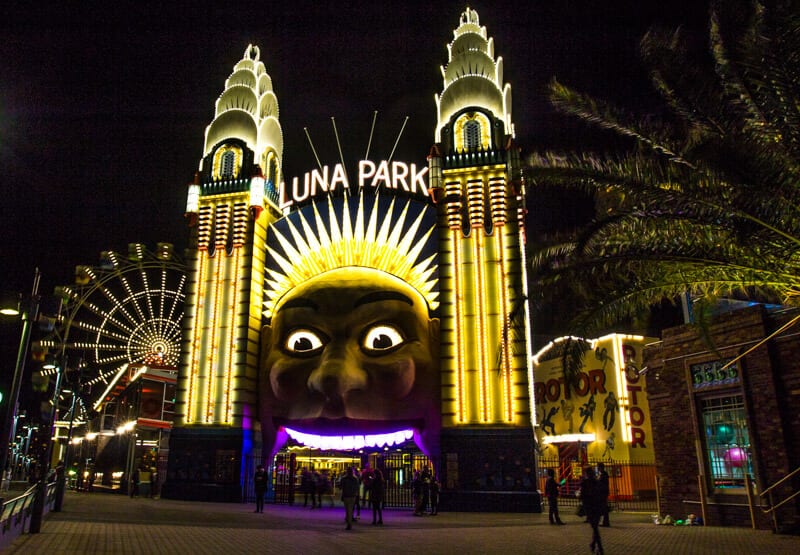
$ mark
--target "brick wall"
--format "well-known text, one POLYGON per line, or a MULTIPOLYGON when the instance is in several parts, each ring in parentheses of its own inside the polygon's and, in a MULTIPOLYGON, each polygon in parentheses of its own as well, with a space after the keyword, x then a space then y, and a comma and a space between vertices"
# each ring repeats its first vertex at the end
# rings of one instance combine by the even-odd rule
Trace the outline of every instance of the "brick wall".
MULTIPOLYGON (((698 414, 698 395, 690 384, 689 365, 736 357, 800 313, 790 312, 770 314, 762 307, 756 306, 723 314, 713 319, 709 331, 712 347, 695 326, 681 326, 665 330, 661 342, 648 346, 644 353, 644 363, 648 368, 648 389, 657 469, 660 479, 662 514, 669 514, 676 518, 685 518, 688 513, 701 514, 698 473, 708 474, 704 463, 698 463, 698 454, 702 452, 703 431, 698 414)), ((754 481, 757 491, 761 491, 800 465, 800 447, 797 442, 800 431, 800 323, 748 354, 739 363, 741 383, 723 387, 719 392, 726 394, 743 394, 752 449, 754 481)), ((713 491, 707 478, 706 483, 708 524, 750 526, 750 514, 746 493, 713 491)), ((779 526, 794 526, 799 505, 790 503, 779 514, 779 526)), ((757 527, 771 528, 771 520, 756 507, 757 527)), ((790 484, 781 492, 784 496, 790 484)))

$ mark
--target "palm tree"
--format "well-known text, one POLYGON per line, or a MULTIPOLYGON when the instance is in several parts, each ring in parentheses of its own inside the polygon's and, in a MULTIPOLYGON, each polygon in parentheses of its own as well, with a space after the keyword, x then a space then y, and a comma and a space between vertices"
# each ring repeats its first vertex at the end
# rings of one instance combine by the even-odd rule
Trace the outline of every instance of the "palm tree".
POLYGON ((798 305, 800 265, 800 17, 789 9, 777 5, 768 9, 756 2, 712 1, 708 38, 708 54, 699 58, 691 53, 690 42, 682 31, 667 32, 652 30, 641 40, 641 53, 667 110, 665 117, 638 117, 552 81, 550 88, 551 103, 560 111, 625 138, 632 146, 623 153, 537 153, 529 159, 528 177, 534 186, 554 184, 591 191, 598 207, 595 221, 566 240, 542 245, 532 254, 535 284, 543 290, 568 283, 583 304, 571 320, 573 335, 596 333, 665 300, 673 300, 686 293, 702 302, 728 296, 798 305))

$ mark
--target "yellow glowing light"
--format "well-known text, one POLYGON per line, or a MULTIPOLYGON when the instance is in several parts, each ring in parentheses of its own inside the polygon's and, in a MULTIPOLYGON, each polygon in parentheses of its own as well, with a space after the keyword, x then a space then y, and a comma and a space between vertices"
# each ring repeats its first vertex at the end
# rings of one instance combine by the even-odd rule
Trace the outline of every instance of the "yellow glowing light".
MULTIPOLYGON (((204 417, 207 424, 213 422, 217 381, 215 369, 219 347, 218 343, 215 339, 211 341, 210 351, 206 361, 206 374, 207 380, 206 389, 204 417)), ((220 276, 223 257, 221 252, 217 251, 214 256, 213 293, 211 305, 213 310, 210 315, 211 329, 214 335, 218 327, 218 318, 220 314, 221 294, 220 295, 221 283, 220 276)))
POLYGON ((596 441, 596 434, 592 433, 574 433, 572 434, 566 434, 550 436, 545 436, 542 440, 543 444, 564 443, 572 443, 579 442, 590 443, 596 441))
POLYGON ((475 285, 477 295, 479 300, 477 306, 478 334, 474 341, 477 357, 476 361, 479 378, 480 412, 480 420, 483 424, 489 421, 491 412, 491 401, 489 389, 489 365, 486 359, 486 316, 485 312, 487 308, 483 271, 483 234, 481 229, 473 229, 473 262, 475 285))
POLYGON ((501 374, 503 382, 503 401, 505 422, 512 422, 514 413, 512 386, 513 386, 511 352, 511 325, 507 291, 505 284, 505 244, 503 230, 499 228, 494 236, 498 257, 496 282, 500 297, 501 316, 500 320, 504 325, 504 336, 500 338, 501 358, 501 374))
MULTIPOLYGON (((456 418, 457 422, 462 423, 466 422, 465 389, 465 361, 464 344, 462 332, 466 330, 463 315, 462 302, 453 303, 456 314, 455 320, 457 324, 455 328, 456 359, 455 363, 457 408, 456 418)), ((456 300, 462 298, 462 271, 461 234, 459 229, 452 229, 451 234, 451 246, 454 258, 453 269, 454 292, 456 300)))
POLYGON ((269 276, 265 281, 265 316, 270 317, 277 302, 285 293, 310 278, 326 271, 349 266, 364 266, 387 272, 401 279, 419 291, 427 301, 431 310, 438 308, 438 293, 435 289, 436 280, 431 277, 436 270, 435 254, 420 262, 416 262, 433 229, 428 229, 418 241, 416 236, 425 215, 430 208, 426 206, 409 228, 405 229, 408 218, 408 202, 399 215, 395 214, 395 199, 385 214, 379 214, 377 196, 368 222, 365 222, 365 203, 362 195, 359 200, 356 221, 352 221, 348 198, 344 196, 344 207, 340 214, 334 209, 332 198, 328 198, 328 223, 320 216, 317 204, 313 205, 314 227, 307 221, 303 213, 298 213, 301 230, 288 220, 289 236, 274 230, 286 256, 267 246, 268 254, 280 268, 267 270, 269 276))
MULTIPOLYGON (((224 398, 224 423, 231 423, 232 402, 231 393, 231 382, 233 374, 233 355, 236 351, 237 335, 237 326, 234 321, 229 323, 228 354, 228 363, 225 377, 224 398)), ((239 280, 241 249, 235 248, 233 255, 233 260, 234 274, 232 284, 232 297, 228 312, 231 319, 235 318, 239 297, 239 280)))
POLYGON ((194 406, 197 396, 197 391, 199 376, 199 358, 200 342, 202 334, 202 323, 204 315, 205 297, 205 278, 208 252, 201 249, 198 253, 197 268, 198 266, 197 293, 195 307, 196 312, 191 321, 192 328, 190 333, 191 341, 191 347, 189 355, 189 382, 187 386, 188 398, 186 412, 186 422, 190 423, 194 421, 194 406))

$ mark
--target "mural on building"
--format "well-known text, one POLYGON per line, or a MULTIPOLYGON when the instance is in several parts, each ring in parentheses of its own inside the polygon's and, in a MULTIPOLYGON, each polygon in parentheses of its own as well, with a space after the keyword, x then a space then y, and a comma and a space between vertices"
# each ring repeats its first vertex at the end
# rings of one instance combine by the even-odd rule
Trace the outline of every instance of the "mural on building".
POLYGON ((545 457, 556 457, 559 445, 580 443, 584 457, 595 459, 643 462, 652 462, 654 457, 647 394, 646 373, 642 372, 642 348, 648 341, 644 337, 613 334, 589 342, 591 347, 584 356, 582 368, 575 387, 566 387, 564 376, 561 345, 565 344, 567 338, 562 338, 551 343, 534 356, 535 370, 534 394, 539 414, 537 438, 541 451, 545 457))

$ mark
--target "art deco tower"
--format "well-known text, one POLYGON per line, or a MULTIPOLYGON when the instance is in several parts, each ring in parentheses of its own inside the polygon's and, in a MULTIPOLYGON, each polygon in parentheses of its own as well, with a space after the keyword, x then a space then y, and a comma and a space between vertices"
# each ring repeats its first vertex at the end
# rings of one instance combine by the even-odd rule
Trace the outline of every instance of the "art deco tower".
POLYGON ((206 130, 204 153, 194 182, 189 186, 187 212, 193 232, 189 260, 190 277, 176 405, 175 425, 171 436, 168 474, 163 495, 170 497, 210 499, 210 493, 198 491, 203 482, 215 481, 220 500, 241 498, 239 479, 243 457, 254 453, 261 437, 256 424, 258 356, 262 311, 266 228, 279 217, 277 187, 280 179, 283 139, 278 117, 278 103, 257 46, 249 46, 225 83, 225 89, 216 102, 215 117, 206 130))
POLYGON ((468 8, 462 15, 453 40, 448 46, 449 62, 442 69, 444 90, 436 96, 437 120, 435 143, 429 158, 430 182, 439 213, 442 358, 442 454, 448 482, 465 482, 481 467, 511 458, 528 461, 532 453, 533 437, 530 421, 529 367, 529 319, 526 289, 524 243, 524 192, 511 115, 511 86, 503 83, 503 58, 495 57, 493 41, 479 22, 478 13, 468 8))

